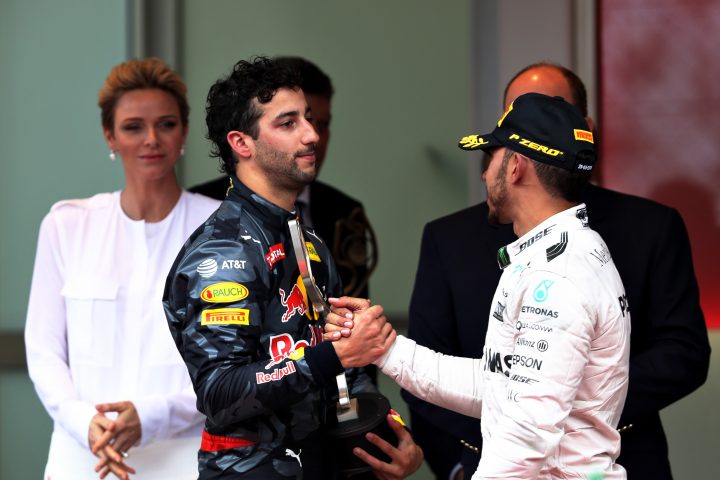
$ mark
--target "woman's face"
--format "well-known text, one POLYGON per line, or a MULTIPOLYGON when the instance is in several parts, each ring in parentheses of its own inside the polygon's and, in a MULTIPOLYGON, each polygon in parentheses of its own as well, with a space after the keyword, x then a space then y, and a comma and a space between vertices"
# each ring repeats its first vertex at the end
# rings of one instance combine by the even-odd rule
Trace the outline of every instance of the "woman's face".
POLYGON ((181 122, 179 106, 172 95, 159 89, 137 89, 123 94, 117 102, 114 114, 114 126, 112 131, 104 130, 105 137, 110 149, 116 151, 122 159, 126 177, 138 180, 159 180, 168 175, 174 175, 174 166, 178 159, 187 134, 187 129, 181 122))

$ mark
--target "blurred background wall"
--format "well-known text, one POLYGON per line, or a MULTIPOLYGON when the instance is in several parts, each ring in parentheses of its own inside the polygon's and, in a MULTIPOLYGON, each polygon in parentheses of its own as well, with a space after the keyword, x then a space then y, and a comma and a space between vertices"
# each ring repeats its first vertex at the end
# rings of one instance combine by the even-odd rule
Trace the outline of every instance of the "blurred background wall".
MULTIPOLYGON (((333 137, 321 178, 363 201, 378 236, 380 264, 371 280, 372 298, 403 326, 414 277, 422 227, 426 222, 484 199, 477 159, 455 148, 460 136, 488 128, 499 118, 503 86, 516 70, 538 60, 552 60, 576 69, 590 89, 591 115, 596 116, 596 78, 602 78, 603 58, 597 56, 596 20, 603 7, 613 3, 578 0, 453 1, 412 0, 354 2, 267 0, 64 0, 0 0, 0 219, 4 231, 0 243, 0 479, 41 478, 52 424, 36 397, 24 368, 21 337, 39 223, 54 201, 118 189, 122 184, 121 164, 109 162, 100 126, 95 94, 112 66, 130 57, 157 54, 177 68, 188 83, 191 109, 187 152, 178 170, 182 184, 189 186, 218 176, 217 161, 209 158, 204 123, 204 100, 209 86, 238 60, 255 55, 301 55, 315 62, 332 77, 336 91, 333 104, 333 137)), ((720 422, 716 408, 720 394, 719 365, 714 355, 708 383, 699 391, 663 412, 676 478, 716 478, 720 472, 713 459, 720 422)), ((718 172, 719 154, 717 148, 696 152, 718 172)), ((615 187, 630 193, 650 195, 646 187, 627 181, 615 187)), ((714 81, 719 60, 709 57, 708 83, 714 81)), ((661 199, 673 206, 687 195, 670 193, 661 199)), ((717 351, 720 335, 713 329, 710 340, 717 351)), ((626 165, 616 162, 611 170, 621 176, 626 165)), ((634 26, 654 17, 634 16, 634 26)), ((717 213, 706 230, 718 229, 717 213)), ((687 165, 696 168, 696 160, 687 157, 687 165)), ((415 478, 429 478, 425 468, 415 478)), ((705 297, 719 292, 701 290, 705 297)), ((468 238, 468 256, 474 247, 468 238)))

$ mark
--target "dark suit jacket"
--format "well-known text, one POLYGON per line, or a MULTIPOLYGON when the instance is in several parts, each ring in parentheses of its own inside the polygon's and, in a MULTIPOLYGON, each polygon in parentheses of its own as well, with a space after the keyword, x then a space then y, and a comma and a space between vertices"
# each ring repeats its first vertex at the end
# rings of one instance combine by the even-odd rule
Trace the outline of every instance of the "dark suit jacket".
MULTIPOLYGON (((622 433, 621 455, 617 461, 627 469, 629 479, 671 479, 666 440, 659 416, 660 410, 690 393, 704 383, 708 372, 710 350, 704 318, 699 305, 698 290, 691 259, 689 239, 683 222, 677 211, 652 201, 590 185, 584 196, 590 224, 605 240, 625 286, 631 313, 631 349, 629 391, 619 426, 634 425, 622 433)), ((496 262, 497 249, 517 239, 509 226, 493 227, 487 221, 487 205, 482 203, 427 224, 424 231, 416 280, 410 306, 408 335, 420 343, 443 353, 478 358, 482 353, 492 297, 501 273, 496 262)), ((432 453, 446 458, 435 471, 439 478, 447 474, 447 465, 458 461, 458 451, 464 455, 463 463, 477 463, 479 457, 467 448, 457 447, 460 438, 480 448, 481 444, 478 421, 428 404, 402 392, 410 407, 414 438, 423 447, 430 463, 432 453)))

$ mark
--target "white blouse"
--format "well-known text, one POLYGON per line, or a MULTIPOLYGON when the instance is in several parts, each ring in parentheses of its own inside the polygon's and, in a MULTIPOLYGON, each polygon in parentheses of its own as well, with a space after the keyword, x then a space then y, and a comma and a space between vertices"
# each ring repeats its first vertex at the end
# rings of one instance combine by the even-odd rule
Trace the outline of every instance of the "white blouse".
POLYGON ((183 192, 177 204, 166 218, 156 224, 132 220, 121 210, 119 192, 97 194, 89 199, 61 201, 55 204, 43 220, 40 230, 26 322, 25 337, 29 373, 40 399, 55 423, 45 478, 97 479, 94 467, 98 460, 88 449, 88 429, 96 404, 129 400, 135 405, 141 421, 142 435, 140 445, 132 449, 126 463, 137 470, 136 479, 197 478, 197 454, 204 417, 196 411, 196 400, 187 370, 172 340, 161 304, 166 275, 185 240, 218 206, 219 202, 197 194, 183 192))

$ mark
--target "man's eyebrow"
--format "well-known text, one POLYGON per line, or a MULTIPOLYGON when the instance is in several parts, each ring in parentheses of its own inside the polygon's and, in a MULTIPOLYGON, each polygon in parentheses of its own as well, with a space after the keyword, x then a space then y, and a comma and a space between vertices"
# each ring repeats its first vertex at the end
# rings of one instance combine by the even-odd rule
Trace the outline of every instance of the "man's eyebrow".
POLYGON ((299 116, 300 112, 297 110, 293 110, 291 111, 283 112, 277 115, 274 119, 275 121, 282 120, 286 118, 290 118, 299 116))

